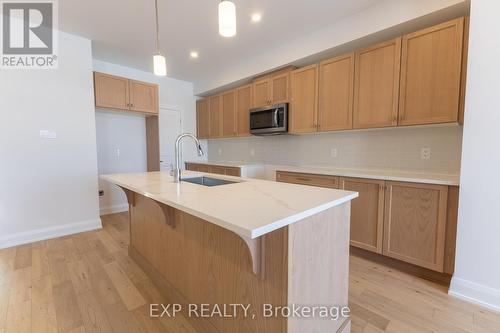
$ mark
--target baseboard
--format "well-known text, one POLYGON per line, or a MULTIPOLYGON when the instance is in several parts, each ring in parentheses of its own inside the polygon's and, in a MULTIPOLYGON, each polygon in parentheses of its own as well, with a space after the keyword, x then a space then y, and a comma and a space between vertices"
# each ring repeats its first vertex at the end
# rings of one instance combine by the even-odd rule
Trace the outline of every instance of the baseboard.
POLYGON ((100 215, 106 215, 116 213, 125 212, 129 210, 129 206, 128 203, 121 203, 123 204, 119 204, 108 206, 106 206, 100 207, 100 215))
POLYGON ((474 303, 495 311, 500 312, 500 290, 496 289, 486 286, 470 281, 455 277, 453 277, 450 284, 449 294, 455 297, 474 303))
POLYGON ((97 219, 89 220, 44 228, 4 236, 0 237, 0 249, 34 242, 78 233, 102 228, 101 219, 97 219))

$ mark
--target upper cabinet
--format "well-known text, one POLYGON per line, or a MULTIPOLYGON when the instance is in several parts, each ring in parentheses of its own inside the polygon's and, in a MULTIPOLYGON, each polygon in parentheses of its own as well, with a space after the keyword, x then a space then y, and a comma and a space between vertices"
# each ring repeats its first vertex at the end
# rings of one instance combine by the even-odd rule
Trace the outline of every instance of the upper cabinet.
POLYGON ((196 108, 197 130, 197 137, 200 139, 208 139, 209 137, 210 120, 209 115, 209 98, 204 98, 196 101, 196 108))
POLYGON ((403 36, 402 44, 402 55, 399 118, 398 125, 411 125, 454 122, 458 122, 460 102, 464 27, 464 18, 460 18, 436 26, 403 36))
POLYGON ((223 137, 228 137, 237 136, 237 120, 236 97, 236 90, 232 90, 221 94, 222 108, 223 137))
POLYGON ((252 86, 253 85, 249 84, 236 89, 236 101, 237 117, 238 129, 237 127, 238 136, 246 136, 250 135, 249 128, 249 110, 252 106, 252 86))
POLYGON ((291 68, 287 68, 259 78, 258 78, 253 81, 253 107, 259 107, 268 106, 280 103, 284 103, 289 101, 290 93, 290 74, 291 68))
POLYGON ((318 129, 320 131, 345 130, 352 129, 353 97, 354 91, 354 80, 355 58, 354 53, 341 56, 324 61, 319 64, 319 77, 318 116, 319 118, 318 129))
POLYGON ((102 73, 94 72, 95 106, 101 108, 106 108, 146 113, 151 114, 158 114, 158 85, 134 80, 102 73))
POLYGON ((223 137, 223 129, 222 106, 222 99, 221 95, 217 95, 209 97, 209 134, 210 138, 218 138, 223 137))
POLYGON ((318 122, 317 121, 317 105, 318 83, 318 65, 315 64, 292 71, 290 75, 291 81, 291 99, 289 117, 289 131, 293 133, 305 133, 317 131, 318 122))
POLYGON ((356 52, 355 88, 354 97, 353 128, 369 128, 395 126, 397 125, 398 108, 399 84, 401 57, 401 37, 396 39, 373 46, 356 52))

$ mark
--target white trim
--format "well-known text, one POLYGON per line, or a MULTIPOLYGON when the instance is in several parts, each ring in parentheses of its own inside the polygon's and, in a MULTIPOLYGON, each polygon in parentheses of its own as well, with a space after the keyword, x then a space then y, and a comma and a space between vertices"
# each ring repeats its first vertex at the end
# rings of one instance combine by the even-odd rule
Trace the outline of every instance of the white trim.
POLYGON ((464 279, 458 278, 454 276, 451 281, 450 288, 448 293, 453 296, 479 305, 485 307, 494 311, 500 312, 500 290, 496 289, 470 281, 464 279))
POLYGON ((0 237, 0 249, 49 239, 92 230, 101 229, 102 227, 101 219, 100 218, 94 219, 60 225, 32 230, 8 235, 0 237))
POLYGON ((122 204, 117 204, 113 205, 100 207, 100 215, 106 215, 116 213, 125 212, 129 210, 129 206, 128 203, 120 203, 122 204))

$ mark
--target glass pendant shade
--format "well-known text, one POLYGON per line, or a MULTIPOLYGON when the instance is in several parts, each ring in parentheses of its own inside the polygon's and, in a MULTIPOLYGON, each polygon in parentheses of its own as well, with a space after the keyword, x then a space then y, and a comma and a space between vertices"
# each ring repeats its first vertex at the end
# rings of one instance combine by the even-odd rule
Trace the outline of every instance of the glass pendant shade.
POLYGON ((154 74, 158 76, 166 76, 167 74, 166 58, 163 56, 159 54, 155 55, 154 55, 153 59, 154 63, 154 74))

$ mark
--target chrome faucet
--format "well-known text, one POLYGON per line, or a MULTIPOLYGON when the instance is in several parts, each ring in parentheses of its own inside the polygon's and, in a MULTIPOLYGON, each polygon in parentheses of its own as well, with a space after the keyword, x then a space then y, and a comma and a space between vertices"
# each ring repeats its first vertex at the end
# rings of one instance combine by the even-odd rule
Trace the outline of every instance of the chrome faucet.
POLYGON ((195 135, 188 133, 183 133, 177 137, 175 145, 175 159, 173 173, 174 181, 175 183, 179 183, 181 179, 180 158, 180 144, 181 140, 185 137, 189 137, 193 139, 196 143, 198 152, 198 156, 203 156, 204 154, 200 143, 198 139, 195 135))

